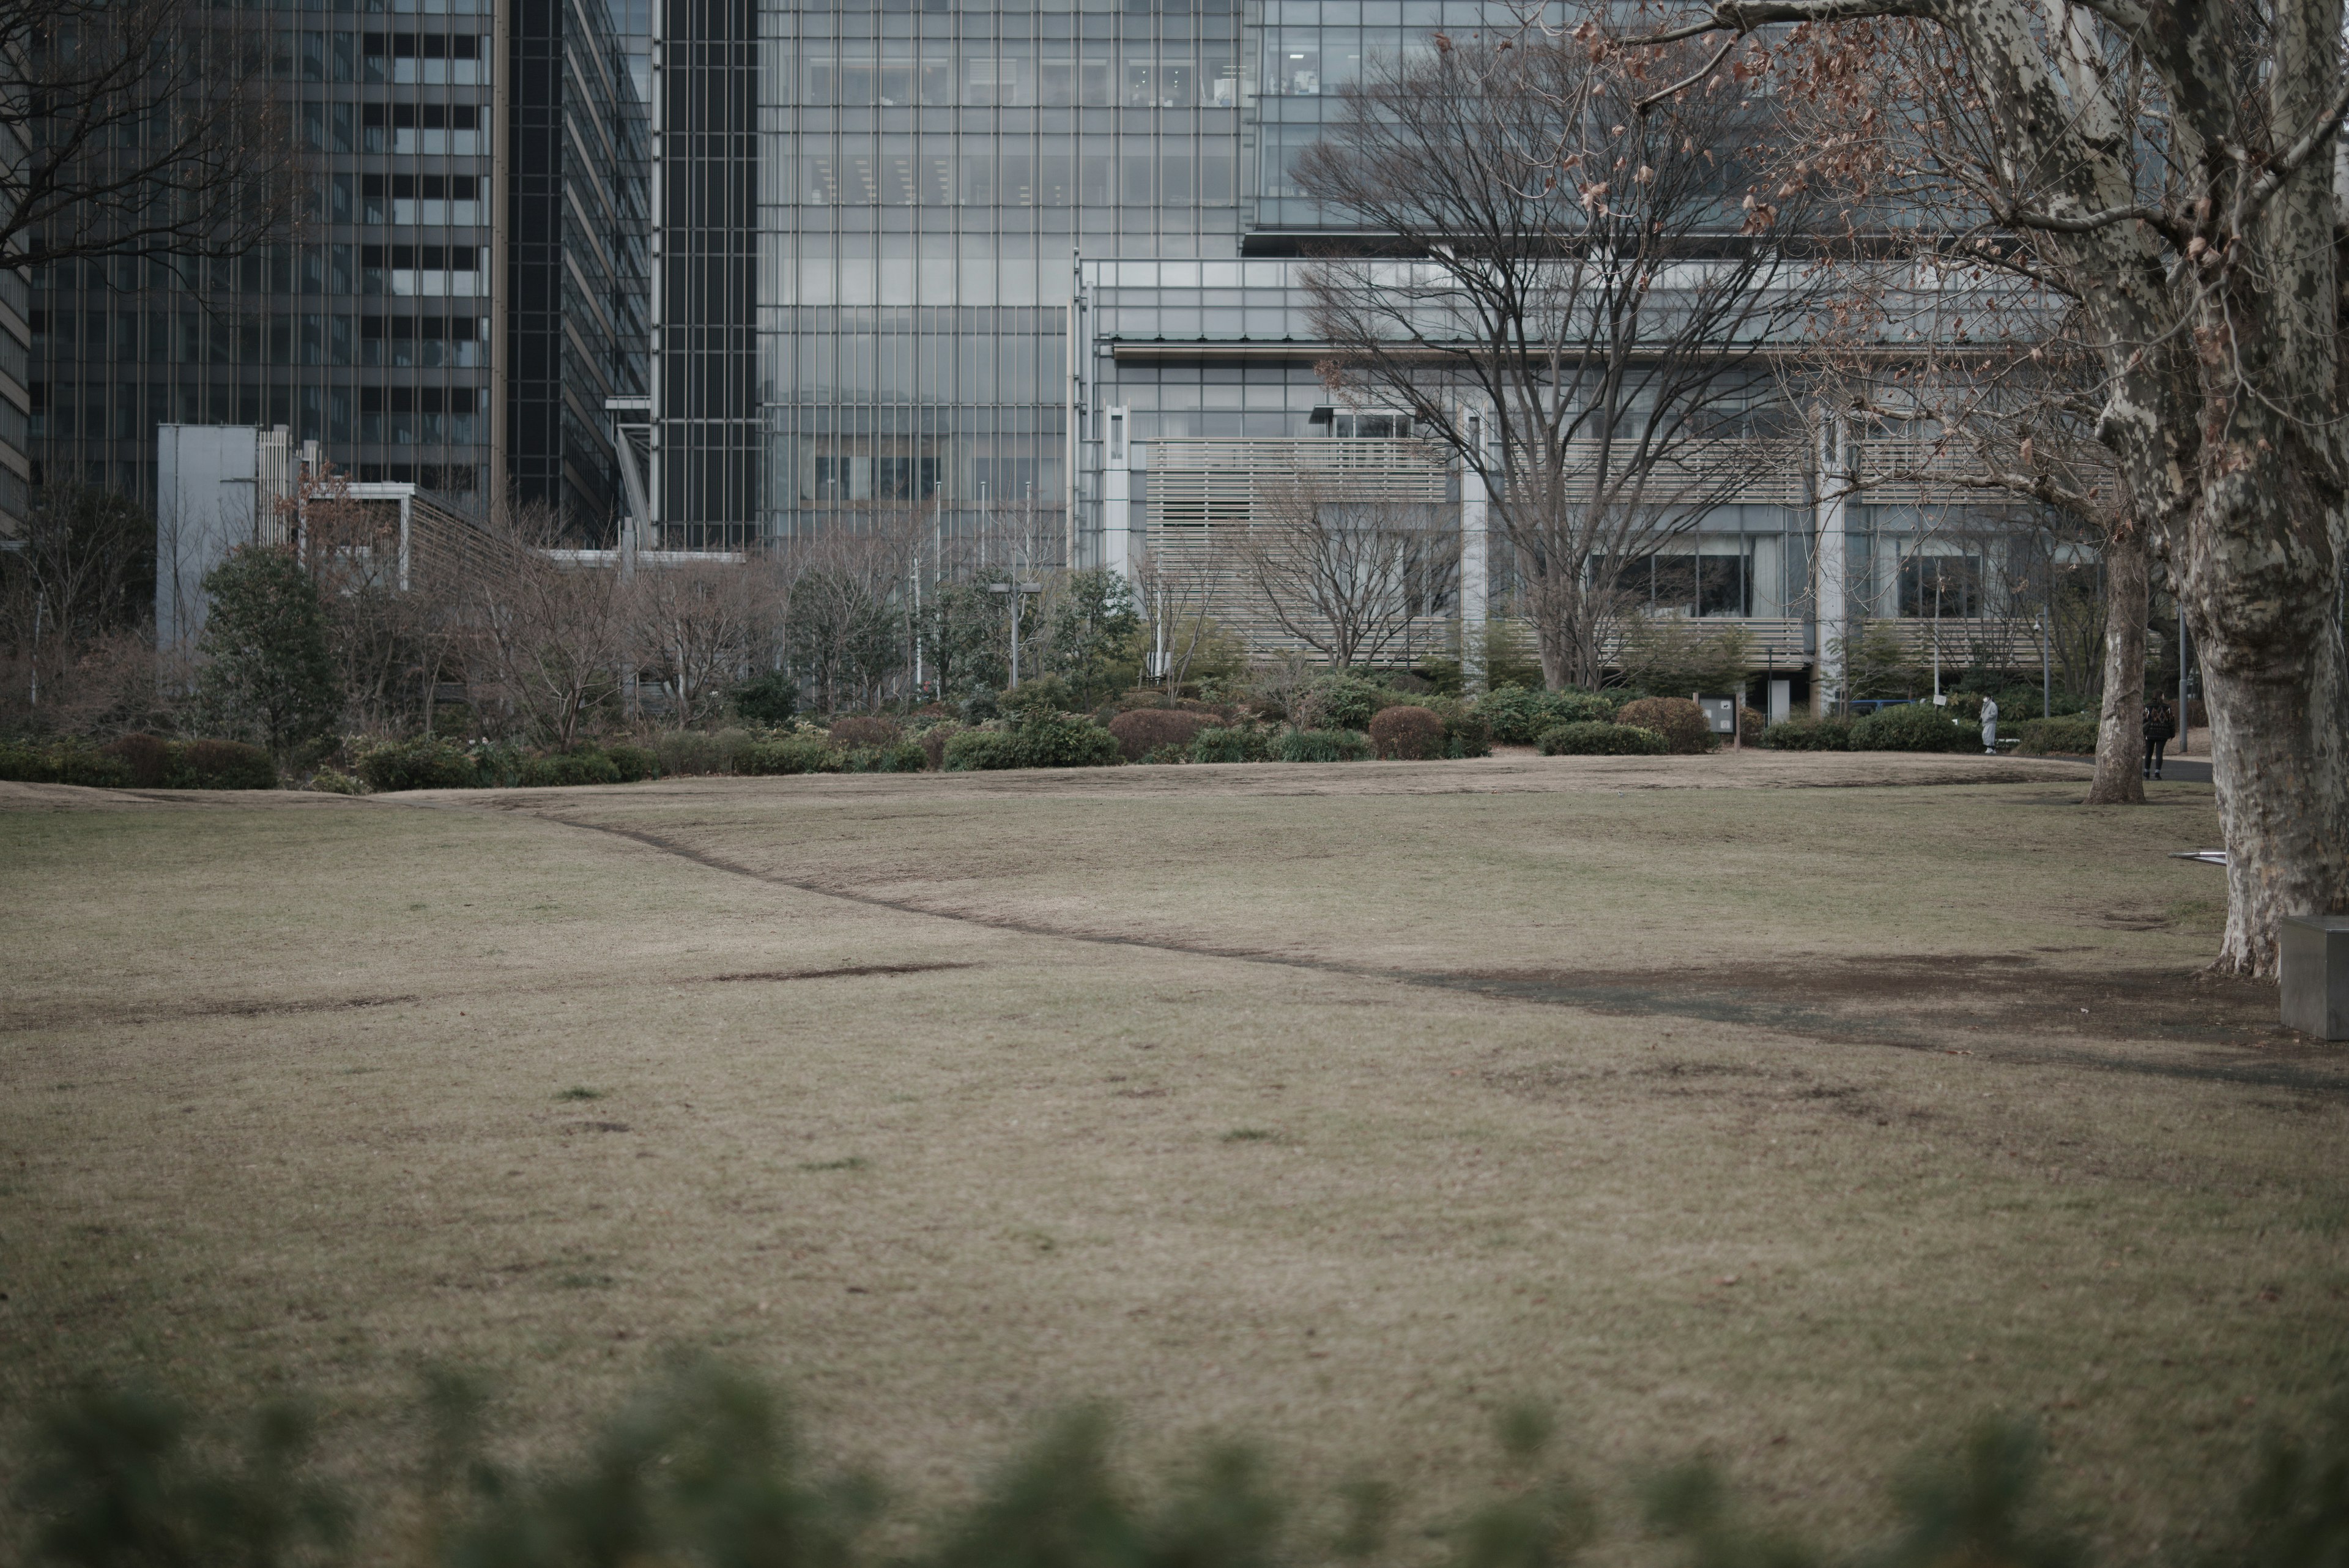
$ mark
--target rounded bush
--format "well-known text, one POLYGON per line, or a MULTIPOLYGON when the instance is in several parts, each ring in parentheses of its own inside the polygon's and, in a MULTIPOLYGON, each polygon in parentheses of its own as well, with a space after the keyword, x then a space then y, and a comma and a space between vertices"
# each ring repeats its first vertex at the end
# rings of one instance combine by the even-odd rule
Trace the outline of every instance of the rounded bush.
POLYGON ((365 793, 365 785, 355 777, 329 767, 319 769, 310 781, 308 787, 315 791, 347 795, 356 795, 365 793))
POLYGON ((1471 705, 1452 698, 1438 698, 1425 704, 1443 722, 1444 737, 1442 755, 1454 760, 1489 756, 1492 751, 1490 724, 1471 705))
POLYGON ((144 733, 124 736, 99 749, 104 754, 119 760, 127 768, 132 786, 144 788, 161 788, 169 784, 174 763, 173 744, 160 737, 144 733))
POLYGON ((1614 723, 1650 730, 1662 736, 1671 754, 1696 754, 1710 751, 1715 742, 1702 709, 1689 698, 1649 697, 1625 704, 1614 716, 1614 723))
POLYGON ((1444 755, 1445 737, 1443 720, 1429 709, 1417 706, 1392 706, 1378 711, 1369 721, 1368 736, 1377 756, 1384 760, 1432 760, 1444 755))
POLYGON ((1485 693, 1475 701, 1473 711, 1489 725, 1491 740, 1508 744, 1533 744, 1543 731, 1563 723, 1609 721, 1613 718, 1620 700, 1609 694, 1568 689, 1537 691, 1505 684, 1485 693))
POLYGON ((1049 713, 1030 717, 1018 731, 1027 767, 1083 767, 1112 765, 1124 760, 1120 741, 1085 717, 1049 713))
POLYGON ((179 743, 174 749, 173 784, 178 787, 198 789, 278 789, 279 776, 268 753, 260 747, 228 740, 199 740, 179 743))
POLYGON ((2098 748, 2099 722, 2095 718, 2084 716, 2062 716, 2027 721, 2019 726, 2021 752, 2031 754, 2067 753, 2094 754, 2098 748))
POLYGON ((515 782, 523 787, 560 787, 619 783, 622 774, 608 754, 599 749, 588 748, 575 751, 525 758, 520 764, 515 782))
POLYGON ((618 773, 620 782, 626 783, 657 779, 663 772, 659 756, 653 749, 624 742, 608 747, 605 753, 618 773))
POLYGON ((1269 760, 1269 738, 1260 731, 1239 727, 1217 727, 1203 731, 1194 739, 1190 753, 1191 762, 1202 763, 1253 763, 1269 760))
POLYGON ((1271 743, 1271 760, 1292 763, 1330 763, 1363 760, 1373 754, 1371 742, 1363 734, 1343 730, 1292 731, 1280 735, 1271 743))
POLYGON ((1325 673, 1309 681, 1298 695, 1291 711, 1303 728, 1340 728, 1365 732, 1375 712, 1402 700, 1362 676, 1341 670, 1325 673))
POLYGON ((1667 755, 1671 749, 1666 738, 1657 732, 1639 726, 1601 722, 1587 722, 1557 725, 1543 732, 1536 743, 1541 755, 1667 755))
POLYGON ((874 748, 885 747, 897 740, 900 732, 897 724, 883 717, 854 715, 836 719, 830 725, 831 738, 835 744, 843 748, 874 748))
POLYGON ((944 771, 988 771, 1010 769, 1027 765, 1025 750, 1017 732, 972 728, 954 734, 946 742, 943 753, 944 771))
POLYGON ((424 736, 405 741, 382 742, 363 752, 354 763, 358 776, 375 792, 391 792, 435 788, 470 788, 481 784, 480 771, 473 757, 464 749, 439 737, 424 736))
POLYGON ((927 770, 939 771, 945 766, 945 753, 947 743, 960 730, 960 726, 951 722, 931 725, 917 737, 917 743, 923 752, 927 770))
POLYGON ((1164 746, 1188 747, 1205 729, 1219 727, 1220 720, 1215 714, 1164 708, 1139 708, 1118 713, 1108 724, 1108 732, 1115 738, 1125 758, 1135 761, 1164 746))
POLYGON ((1851 750, 1930 753, 1957 753, 1982 749, 1978 727, 1968 727, 1951 718, 1944 710, 1929 703, 1911 703, 1884 709, 1852 722, 1848 742, 1851 750))
POLYGON ((1784 721, 1771 724, 1762 732, 1761 744, 1766 748, 1794 751, 1845 751, 1850 749, 1851 722, 1838 717, 1829 716, 1815 721, 1784 721))

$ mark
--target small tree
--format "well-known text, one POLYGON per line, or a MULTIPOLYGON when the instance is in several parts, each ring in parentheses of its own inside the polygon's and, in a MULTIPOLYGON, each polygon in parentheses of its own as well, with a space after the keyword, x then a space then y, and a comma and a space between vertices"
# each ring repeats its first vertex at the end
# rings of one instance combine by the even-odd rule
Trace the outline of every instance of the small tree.
POLYGON ((239 547, 202 579, 210 607, 197 649, 202 664, 198 694, 202 710, 215 723, 264 745, 282 765, 297 747, 330 733, 342 707, 343 689, 329 642, 329 625, 315 583, 289 548, 254 545, 239 547))
POLYGON ((1230 546, 1244 581, 1276 624, 1340 669, 1371 662, 1406 637, 1415 618, 1448 595, 1456 570, 1457 537, 1428 504, 1393 502, 1340 484, 1318 483, 1301 477, 1294 484, 1259 494, 1259 506, 1247 529, 1235 533, 1230 546))
POLYGON ((1053 585, 1045 613, 1050 637, 1050 670, 1069 682, 1074 702, 1090 708, 1129 687, 1140 670, 1135 642, 1142 624, 1131 584, 1123 575, 1103 568, 1068 573, 1053 585))

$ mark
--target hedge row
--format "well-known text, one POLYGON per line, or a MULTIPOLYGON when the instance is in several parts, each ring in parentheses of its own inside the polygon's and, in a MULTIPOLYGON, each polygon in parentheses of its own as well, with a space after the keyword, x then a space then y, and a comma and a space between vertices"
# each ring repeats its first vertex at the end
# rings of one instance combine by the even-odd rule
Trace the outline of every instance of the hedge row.
POLYGON ((279 784, 277 772, 265 750, 241 742, 222 740, 174 741, 143 734, 125 737, 98 748, 82 742, 0 742, 0 780, 64 784, 99 787, 200 790, 275 789, 279 784))
MULTIPOLYGON (((512 748, 488 745, 461 746, 442 737, 426 736, 375 744, 362 751, 354 761, 357 775, 369 789, 385 793, 439 788, 515 787, 554 787, 636 782, 661 776, 660 759, 648 748, 626 744, 579 748, 564 753, 529 754, 512 748)), ((320 782, 328 789, 339 788, 340 778, 322 775, 320 782)))

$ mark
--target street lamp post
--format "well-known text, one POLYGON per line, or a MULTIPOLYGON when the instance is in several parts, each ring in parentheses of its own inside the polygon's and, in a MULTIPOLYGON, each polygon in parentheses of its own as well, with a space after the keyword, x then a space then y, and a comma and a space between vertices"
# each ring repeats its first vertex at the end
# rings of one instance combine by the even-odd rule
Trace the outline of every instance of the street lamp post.
POLYGON ((1023 597, 1039 595, 1043 591, 1040 582, 1007 582, 989 583, 988 592, 1007 596, 1009 607, 1010 644, 1009 650, 1009 687, 1016 690, 1020 680, 1019 669, 1020 603, 1023 597))

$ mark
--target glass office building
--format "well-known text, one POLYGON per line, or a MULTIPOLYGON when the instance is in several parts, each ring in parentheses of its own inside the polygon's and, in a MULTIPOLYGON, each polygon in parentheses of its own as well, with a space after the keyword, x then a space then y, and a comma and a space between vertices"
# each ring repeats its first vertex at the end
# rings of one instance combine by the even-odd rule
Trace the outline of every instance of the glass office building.
POLYGON ((477 512, 507 483, 565 506, 584 531, 608 527, 611 462, 602 398, 644 375, 645 267, 641 244, 646 155, 641 108, 603 0, 519 0, 510 15, 478 0, 279 0, 270 70, 282 83, 316 176, 307 209, 292 242, 201 267, 129 255, 47 268, 30 279, 30 450, 33 481, 101 484, 149 500, 155 491, 155 427, 165 422, 283 425, 356 479, 413 482, 457 508, 477 512))

